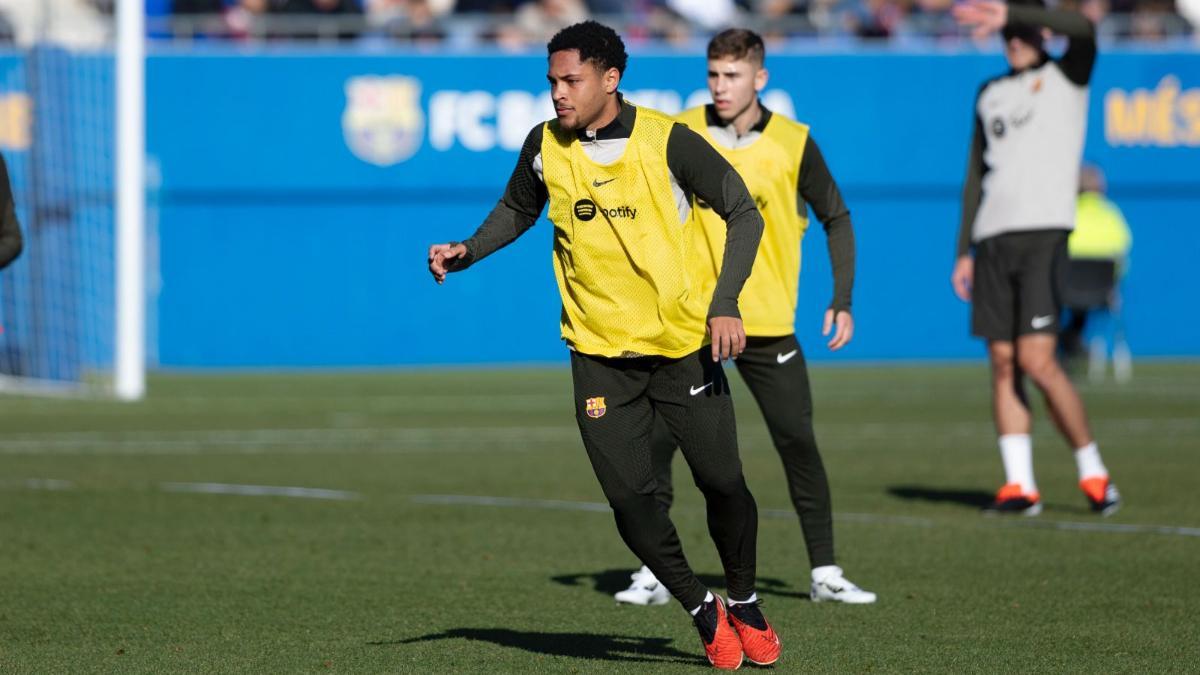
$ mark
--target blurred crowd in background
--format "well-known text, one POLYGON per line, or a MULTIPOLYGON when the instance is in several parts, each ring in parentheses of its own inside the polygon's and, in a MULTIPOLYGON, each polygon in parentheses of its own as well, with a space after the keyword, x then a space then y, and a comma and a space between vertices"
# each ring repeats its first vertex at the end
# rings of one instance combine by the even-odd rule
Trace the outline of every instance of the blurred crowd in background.
MULTIPOLYGON (((732 24, 756 29, 776 43, 787 41, 881 41, 940 42, 966 39, 950 17, 951 0, 146 0, 148 36, 163 41, 224 40, 251 42, 293 40, 328 42, 358 41, 463 47, 488 46, 519 50, 543 44, 558 28, 593 17, 617 27, 632 45, 662 43, 687 47, 705 43, 710 34, 732 24)), ((77 46, 101 44, 111 35, 114 0, 0 0, 0 42, 28 44, 40 37, 77 46)), ((1058 0, 1060 6, 1079 9, 1097 24, 1102 41, 1191 41, 1200 39, 1200 0, 1058 0)))

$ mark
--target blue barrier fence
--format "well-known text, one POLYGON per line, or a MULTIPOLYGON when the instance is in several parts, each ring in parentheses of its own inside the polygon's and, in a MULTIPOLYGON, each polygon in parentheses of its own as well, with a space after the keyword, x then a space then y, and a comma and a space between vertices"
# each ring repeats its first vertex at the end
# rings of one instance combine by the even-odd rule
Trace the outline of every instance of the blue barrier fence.
MULTIPOLYGON (((197 54, 156 54, 148 62, 148 150, 162 180, 151 195, 158 215, 160 289, 154 331, 162 366, 318 366, 555 361, 566 355, 557 334, 559 303, 550 267, 550 229, 544 221, 504 251, 437 288, 424 270, 427 244, 470 235, 498 198, 529 127, 550 115, 542 56, 393 54, 275 51, 248 54, 214 51, 197 54)), ((968 308, 954 298, 948 286, 974 94, 981 81, 1006 67, 998 53, 883 52, 772 54, 766 105, 810 123, 851 207, 859 246, 855 342, 838 360, 975 358, 982 348, 967 336, 968 308)), ((1188 271, 1200 248, 1200 53, 1118 51, 1102 54, 1093 83, 1086 156, 1109 174, 1110 195, 1124 210, 1135 234, 1132 266, 1125 285, 1127 333, 1135 355, 1200 355, 1200 322, 1189 309, 1200 294, 1200 276, 1188 271)), ((635 53, 622 87, 632 101, 670 111, 705 101, 702 57, 635 53)), ((806 241, 797 330, 811 359, 831 358, 819 338, 820 318, 832 290, 823 234, 815 225, 806 241)), ((0 74, 0 97, 16 88, 0 74)), ((9 144, 5 150, 19 164, 22 148, 9 144)), ((19 57, 8 57, 0 69, 18 67, 19 57)))

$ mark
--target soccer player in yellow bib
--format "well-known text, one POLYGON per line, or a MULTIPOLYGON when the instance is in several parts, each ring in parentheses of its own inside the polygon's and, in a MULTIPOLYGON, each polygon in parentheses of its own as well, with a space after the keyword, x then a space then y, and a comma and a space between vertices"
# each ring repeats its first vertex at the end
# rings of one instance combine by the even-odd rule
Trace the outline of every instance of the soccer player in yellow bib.
MULTIPOLYGON (((759 404, 781 459, 793 504, 800 518, 811 567, 810 599, 860 604, 873 603, 877 597, 847 580, 835 562, 830 490, 813 432, 811 393, 805 360, 794 330, 801 262, 801 241, 808 224, 805 203, 809 204, 826 229, 834 276, 834 297, 824 317, 824 334, 834 333, 828 347, 837 351, 851 340, 854 326, 850 310, 855 261, 853 228, 838 188, 807 126, 766 109, 757 97, 768 82, 763 41, 754 31, 732 28, 715 36, 708 45, 708 85, 714 103, 685 111, 678 118, 709 141, 740 172, 765 219, 765 229, 751 275, 742 292, 740 305, 748 339, 746 350, 737 358, 736 367, 759 404)), ((711 289, 722 263, 725 232, 719 216, 703 204, 697 204, 699 271, 711 289)), ((651 570, 644 567, 633 575, 633 584, 615 596, 618 601, 633 604, 661 604, 667 600, 651 570)), ((661 504, 669 509, 672 501, 670 464, 676 445, 667 434, 657 433, 653 444, 661 504)))
POLYGON ((762 219, 740 175, 699 135, 664 114, 625 102, 617 89, 628 59, 621 39, 611 28, 589 21, 565 28, 550 40, 548 78, 557 118, 537 126, 529 133, 503 198, 472 237, 463 242, 433 245, 429 252, 429 269, 440 284, 449 272, 461 270, 506 245, 533 225, 547 203, 554 228, 553 263, 563 304, 561 331, 571 355, 577 421, 586 451, 627 545, 692 616, 711 664, 733 670, 745 659, 766 665, 779 659, 780 641, 757 606, 755 592, 757 508, 742 475, 731 400, 719 361, 741 354, 746 342, 737 299, 751 270, 763 227, 762 219), (649 439, 659 419, 682 450, 707 501, 709 530, 725 569, 728 604, 707 590, 689 567, 673 524, 657 502, 649 439), (723 266, 712 283, 698 273, 690 196, 700 196, 727 225, 723 266))

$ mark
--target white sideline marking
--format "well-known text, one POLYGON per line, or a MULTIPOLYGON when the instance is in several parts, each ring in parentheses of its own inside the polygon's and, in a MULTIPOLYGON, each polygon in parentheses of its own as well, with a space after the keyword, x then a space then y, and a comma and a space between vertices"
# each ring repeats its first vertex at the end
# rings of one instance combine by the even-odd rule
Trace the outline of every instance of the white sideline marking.
POLYGON ((161 489, 167 492, 238 495, 243 496, 279 496, 299 498, 331 500, 356 500, 362 496, 358 493, 349 491, 285 486, 269 486, 214 483, 188 483, 169 482, 160 484, 161 489))
POLYGON ((28 378, 19 378, 6 375, 0 375, 0 394, 22 396, 20 395, 39 396, 54 398, 67 398, 84 399, 88 392, 86 385, 76 382, 66 382, 28 378))
MULTIPOLYGON (((836 521, 854 522, 872 524, 899 524, 920 527, 932 527, 936 524, 932 519, 909 516, 890 516, 875 514, 853 513, 836 513, 832 514, 836 521)), ((779 509, 759 509, 760 515, 775 519, 793 519, 797 517, 795 511, 779 509)))
MULTIPOLYGON (((507 426, 449 427, 335 427, 255 429, 162 430, 22 432, 0 436, 0 455, 60 454, 121 455, 183 455, 213 452, 240 454, 315 454, 353 451, 392 454, 471 452, 484 448, 517 451, 531 451, 536 443, 562 443, 577 447, 580 433, 574 424, 523 427, 507 426)), ((888 440, 892 444, 916 443, 932 431, 946 438, 986 438, 992 433, 990 423, 982 421, 950 424, 902 422, 889 423, 827 422, 818 426, 823 437, 848 441, 888 440)), ((1185 437, 1191 439, 1200 429, 1200 418, 1111 418, 1093 423, 1093 427, 1106 438, 1139 438, 1150 432, 1161 438, 1185 437)), ((765 429, 752 428, 739 434, 744 442, 755 443, 769 438, 765 429)))
MULTIPOLYGON (((488 506, 595 512, 611 512, 609 505, 605 503, 484 496, 456 495, 415 495, 410 497, 411 501, 422 504, 488 506)), ((928 527, 935 525, 931 519, 903 516, 885 516, 872 514, 838 513, 834 518, 854 522, 900 524, 928 527)), ((774 519, 781 518, 789 519, 797 517, 793 511, 769 509, 761 509, 759 515, 774 519)))
POLYGON ((1200 537, 1200 528, 1194 528, 1175 526, 1106 523, 1075 522, 1071 521, 1039 521, 1035 519, 1025 519, 1009 523, 997 521, 997 524, 1002 524, 1006 526, 1067 531, 1170 535, 1193 537, 1200 537))
MULTIPOLYGON (((980 518, 982 527, 1000 526, 1004 527, 1050 529, 1061 531, 1079 531, 1118 534, 1153 534, 1175 536, 1200 537, 1200 528, 1154 525, 1103 523, 1095 523, 1025 519, 1008 522, 997 520, 984 521, 980 518)), ((610 507, 605 503, 462 495, 413 495, 409 499, 415 503, 441 505, 489 506, 596 512, 611 512, 610 507)), ((835 513, 834 520, 872 524, 894 524, 921 527, 935 527, 938 523, 932 519, 916 517, 857 513, 835 513)), ((791 519, 796 517, 793 511, 778 509, 760 509, 760 516, 791 519)))
MULTIPOLYGON (((569 402, 571 394, 568 387, 562 394, 477 394, 437 393, 406 395, 390 395, 310 396, 266 393, 255 395, 224 395, 214 396, 192 395, 165 396, 161 399, 151 398, 141 404, 144 408, 169 410, 172 414, 187 413, 293 411, 299 408, 322 412, 344 410, 348 402, 352 403, 355 411, 386 412, 443 412, 447 410, 496 411, 524 411, 562 408, 564 401, 569 402)), ((5 403, 22 406, 21 415, 61 416, 61 406, 48 405, 40 399, 15 399, 5 403)), ((118 412, 104 407, 106 402, 78 395, 86 403, 96 404, 95 410, 108 414, 118 412)), ((0 395, 8 393, 0 375, 0 395)))
POLYGON ((480 496, 450 495, 416 495, 411 497, 411 501, 424 504, 488 506, 532 508, 547 510, 560 510, 598 512, 611 512, 608 504, 601 503, 555 500, 530 499, 480 496))
POLYGON ((206 451, 227 452, 238 454, 295 454, 341 452, 349 449, 393 453, 472 451, 482 448, 497 448, 524 451, 537 442, 578 442, 578 427, 565 425, 537 427, 456 427, 380 428, 240 429, 174 431, 58 432, 9 434, 0 439, 0 455, 53 454, 162 455, 199 454, 206 451))
POLYGON ((22 480, 12 480, 0 481, 0 487, 11 488, 21 488, 33 490, 40 490, 57 491, 70 490, 75 487, 74 483, 65 480, 53 479, 30 478, 22 480))
MULTIPOLYGON (((221 494, 245 496, 277 496, 329 500, 357 500, 362 498, 361 493, 333 489, 212 483, 165 482, 158 485, 163 491, 177 493, 221 494)), ((1177 526, 1042 520, 1030 518, 1018 520, 988 520, 985 526, 1119 534, 1153 534, 1171 536, 1200 537, 1200 528, 1177 526)), ((421 504, 482 506, 592 512, 612 512, 608 504, 595 502, 460 495, 412 495, 410 501, 421 504)), ((835 513, 834 520, 870 524, 893 524, 927 528, 936 526, 936 521, 928 518, 860 513, 835 513)), ((75 489, 75 483, 66 480, 30 478, 16 481, 0 481, 0 487, 22 487, 27 489, 57 491, 75 489)), ((760 509, 760 516, 775 519, 791 519, 795 517, 794 511, 781 509, 760 509)))
MULTIPOLYGON (((495 411, 500 410, 535 410, 560 407, 571 394, 567 383, 561 387, 561 393, 531 393, 494 395, 436 391, 417 394, 377 394, 354 395, 352 399, 357 411, 443 411, 447 409, 495 411)), ((347 403, 347 397, 318 394, 310 396, 288 393, 280 388, 253 395, 191 393, 148 399, 143 406, 168 408, 172 413, 262 410, 294 410, 298 405, 323 410, 336 410, 347 403)), ((1199 391, 1194 384, 1180 381, 1176 377, 1140 375, 1132 381, 1119 386, 1081 384, 1088 397, 1195 396, 1199 391)), ((890 401, 910 402, 932 398, 919 392, 893 388, 864 393, 839 386, 831 381, 822 384, 822 399, 862 401, 865 395, 871 402, 890 401)), ((21 415, 61 416, 61 406, 38 399, 15 398, 5 402, 10 406, 21 406, 21 415)), ((0 395, 9 393, 9 387, 30 382, 0 375, 0 395)), ((64 391, 65 396, 79 397, 103 407, 105 402, 86 398, 81 391, 73 395, 64 391)), ((51 383, 50 387, 62 391, 63 385, 51 383)), ((821 368, 826 374, 833 369, 821 368)))

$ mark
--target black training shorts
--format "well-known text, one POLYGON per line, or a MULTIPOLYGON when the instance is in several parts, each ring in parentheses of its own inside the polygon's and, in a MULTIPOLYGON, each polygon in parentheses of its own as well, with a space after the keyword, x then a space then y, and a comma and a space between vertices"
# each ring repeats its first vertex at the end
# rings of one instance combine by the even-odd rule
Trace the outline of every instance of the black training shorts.
POLYGON ((1063 280, 1067 265, 1067 240, 1070 233, 1064 229, 1052 229, 1001 234, 981 241, 976 246, 972 300, 972 331, 974 335, 990 340, 1011 341, 1022 335, 1038 333, 1058 334, 1063 280))

